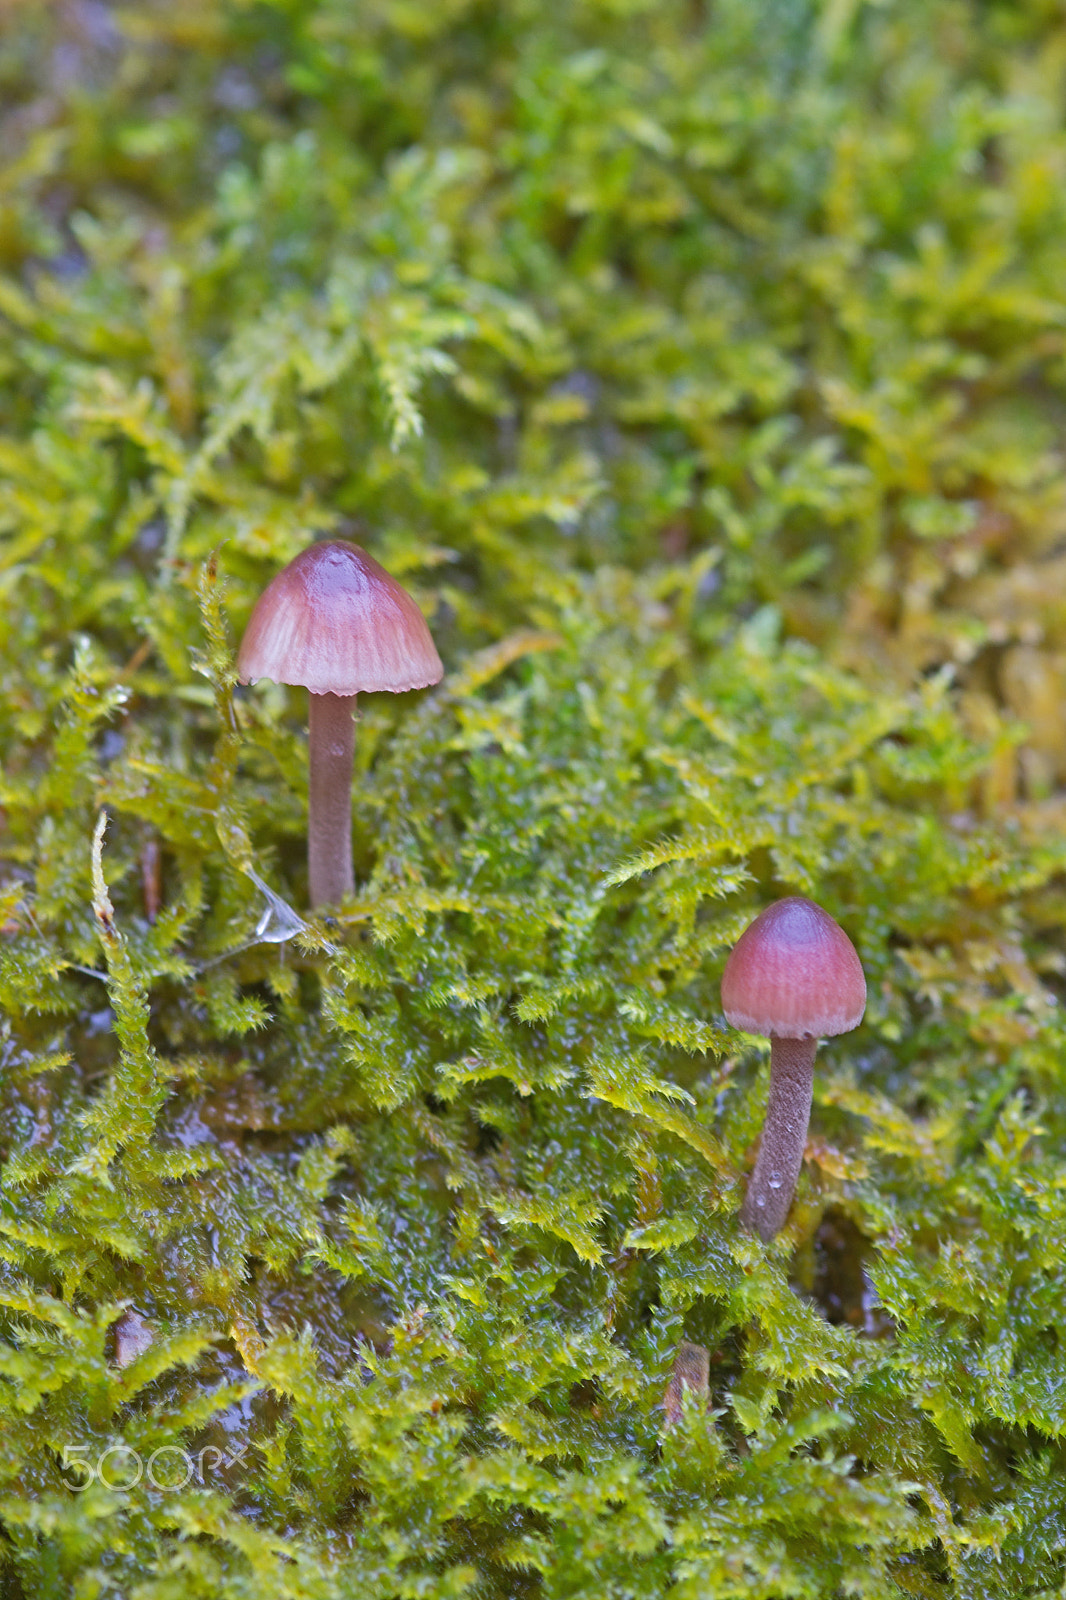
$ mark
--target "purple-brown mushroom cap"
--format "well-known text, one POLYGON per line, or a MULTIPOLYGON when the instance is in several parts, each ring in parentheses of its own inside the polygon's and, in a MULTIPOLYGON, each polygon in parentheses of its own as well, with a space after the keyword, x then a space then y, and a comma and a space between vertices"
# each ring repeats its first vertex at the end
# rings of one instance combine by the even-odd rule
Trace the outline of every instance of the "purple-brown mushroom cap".
POLYGON ((795 895, 773 903, 746 928, 730 954, 720 985, 723 1008, 729 1024, 751 1034, 789 1038, 824 1037, 847 1032, 859 1025, 865 1008, 866 984, 862 966, 850 939, 830 915, 809 899, 795 895))
POLYGON ((346 696, 382 690, 402 692, 439 682, 444 670, 424 617, 411 596, 370 555, 348 540, 328 540, 310 545, 271 581, 255 606, 237 656, 239 680, 253 683, 262 678, 305 687, 312 693, 346 696))

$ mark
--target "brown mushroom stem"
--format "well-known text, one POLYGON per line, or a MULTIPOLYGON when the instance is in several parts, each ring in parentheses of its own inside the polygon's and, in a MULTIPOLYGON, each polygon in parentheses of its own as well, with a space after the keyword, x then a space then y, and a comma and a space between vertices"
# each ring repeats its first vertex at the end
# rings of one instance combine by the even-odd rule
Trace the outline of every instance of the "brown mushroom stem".
POLYGON ((351 789, 354 748, 354 711, 356 696, 311 692, 309 718, 310 787, 308 845, 310 899, 313 907, 338 904, 354 887, 351 846, 351 789))
POLYGON ((818 1044, 817 1038, 791 1038, 772 1035, 771 1044, 769 1100, 756 1163, 740 1214, 742 1223, 768 1242, 783 1226, 789 1210, 802 1163, 812 1101, 814 1060, 818 1044))

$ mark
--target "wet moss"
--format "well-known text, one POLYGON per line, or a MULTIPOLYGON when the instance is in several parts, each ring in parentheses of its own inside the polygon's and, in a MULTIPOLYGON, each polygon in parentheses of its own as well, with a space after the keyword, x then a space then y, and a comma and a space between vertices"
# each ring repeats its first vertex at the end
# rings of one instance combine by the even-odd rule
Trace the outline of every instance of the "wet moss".
POLYGON ((199 0, 186 5, 7 7, 0 30, 0 1586, 7 1596, 600 1597, 1043 1595, 1064 1577, 1064 941, 1062 422, 1062 23, 1051 7, 908 1, 889 7, 764 0, 499 5, 199 0), (430 694, 364 697, 357 736, 353 898, 328 918, 307 913, 304 692, 234 683, 233 646, 265 581, 323 532, 362 541, 417 594, 448 668, 430 694), (820 1052, 807 1160, 786 1231, 765 1249, 735 1222, 768 1088, 765 1053, 721 1019, 717 984, 728 947, 761 904, 792 891, 815 896, 850 932, 870 979, 865 1024, 820 1052), (679 1350, 699 1350, 699 1393, 673 1380, 679 1350))

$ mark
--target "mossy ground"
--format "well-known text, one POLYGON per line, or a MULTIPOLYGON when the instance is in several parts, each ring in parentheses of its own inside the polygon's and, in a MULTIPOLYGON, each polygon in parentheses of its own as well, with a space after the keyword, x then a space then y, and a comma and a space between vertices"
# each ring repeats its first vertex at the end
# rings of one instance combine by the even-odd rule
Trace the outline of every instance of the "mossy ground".
POLYGON ((1062 1595, 1066 1578, 1066 878, 1066 479, 1066 22, 1051 0, 502 0, 148 0, 0 5, 0 1136, 0 1588, 15 1597, 573 1600, 1062 1595), (304 694, 234 685, 233 645, 264 582, 316 533, 355 537, 409 584, 430 618, 448 673, 435 692, 367 698, 357 733, 356 898, 331 920, 306 916, 304 694), (760 905, 787 891, 812 894, 848 927, 871 986, 865 1025, 821 1050, 808 1157, 787 1232, 764 1249, 735 1220, 766 1093, 766 1049, 723 1025, 717 983, 729 944, 760 905), (709 1352, 709 1406, 667 1384, 683 1340, 709 1352))

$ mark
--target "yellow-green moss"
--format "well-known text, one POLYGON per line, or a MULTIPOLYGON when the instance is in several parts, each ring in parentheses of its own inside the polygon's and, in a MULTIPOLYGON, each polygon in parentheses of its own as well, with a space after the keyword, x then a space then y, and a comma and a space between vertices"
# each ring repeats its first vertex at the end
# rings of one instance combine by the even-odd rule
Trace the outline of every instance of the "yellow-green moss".
POLYGON ((127 8, 91 1, 0 10, 0 1590, 9 1599, 299 1600, 756 1600, 1061 1594, 1066 1560, 1066 1262, 1063 816, 1066 577, 1061 550, 1066 156, 1059 7, 955 0, 504 0, 158 0, 127 8), (418 595, 447 664, 438 690, 363 702, 355 790, 356 899, 331 919, 306 914, 304 693, 234 686, 232 647, 265 580, 321 531, 362 541, 418 595), (765 1055, 721 1020, 717 982, 727 948, 759 905, 784 892, 811 893, 848 927, 870 978, 865 1025, 821 1052, 808 1157, 787 1231, 765 1250, 735 1220, 766 1093, 765 1055), (690 1395, 669 1428, 662 1398, 683 1339, 710 1352, 710 1411, 690 1395))

